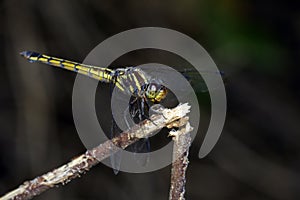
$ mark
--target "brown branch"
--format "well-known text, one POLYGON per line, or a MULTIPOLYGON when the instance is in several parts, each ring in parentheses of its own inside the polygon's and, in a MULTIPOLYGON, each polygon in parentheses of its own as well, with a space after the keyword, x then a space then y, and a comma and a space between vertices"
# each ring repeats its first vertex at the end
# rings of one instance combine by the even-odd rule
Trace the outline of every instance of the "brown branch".
POLYGON ((180 119, 184 119, 190 108, 187 104, 182 104, 173 109, 162 109, 160 114, 153 115, 150 120, 146 120, 119 135, 119 136, 107 141, 77 157, 68 163, 62 166, 32 180, 25 182, 17 188, 0 198, 2 200, 14 199, 17 200, 30 199, 55 186, 63 185, 78 177, 82 174, 86 172, 92 167, 97 164, 102 160, 108 157, 114 153, 120 150, 118 147, 124 149, 131 144, 137 141, 141 138, 150 137, 152 133, 166 126, 177 126, 174 122, 180 119))
POLYGON ((189 146, 190 148, 191 142, 191 138, 190 133, 193 129, 190 125, 188 121, 186 124, 177 131, 170 132, 170 135, 173 136, 174 145, 173 152, 173 159, 171 173, 171 184, 169 198, 171 200, 183 200, 184 198, 185 188, 186 178, 185 176, 189 161, 188 160, 189 146))

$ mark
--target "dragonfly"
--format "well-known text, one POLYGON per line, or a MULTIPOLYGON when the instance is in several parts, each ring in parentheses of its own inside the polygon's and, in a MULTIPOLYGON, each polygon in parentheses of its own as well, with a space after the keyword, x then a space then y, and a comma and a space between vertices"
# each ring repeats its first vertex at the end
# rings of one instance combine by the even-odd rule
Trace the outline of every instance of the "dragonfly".
MULTIPOLYGON (((124 93, 131 96, 128 107, 130 117, 137 123, 149 118, 149 112, 150 106, 161 103, 166 97, 168 93, 168 89, 164 86, 162 81, 147 74, 145 71, 138 67, 129 67, 113 69, 106 67, 102 67, 84 64, 55 57, 31 51, 24 51, 19 54, 32 63, 37 62, 75 72, 97 80, 104 83, 108 83, 117 88, 124 93)), ((149 138, 145 138, 133 144, 133 152, 150 152, 149 138)), ((111 155, 111 162, 114 173, 117 174, 120 168, 121 158, 121 150, 119 152, 111 155)), ((118 133, 116 123, 113 121, 112 125, 111 136, 113 139, 118 133)), ((147 162, 148 158, 144 158, 143 163, 147 162)), ((184 70, 183 74, 190 71, 188 70, 184 70)), ((129 126, 127 122, 125 123, 129 126)))
MULTIPOLYGON (((167 93, 167 88, 162 85, 161 81, 152 78, 147 75, 144 71, 139 68, 135 67, 131 67, 112 69, 104 67, 93 66, 67 60, 35 52, 29 51, 24 51, 19 54, 32 63, 37 62, 42 63, 53 66, 61 68, 81 74, 85 75, 105 83, 110 83, 117 87, 121 91, 132 96, 129 105, 129 111, 132 118, 139 119, 134 121, 139 122, 150 117, 148 116, 149 102, 157 104, 166 97, 167 93)), ((111 157, 111 161, 115 173, 119 172, 120 165, 120 161, 119 155, 115 155, 111 157)), ((136 142, 145 148, 149 149, 149 144, 143 144, 146 143, 150 143, 147 137, 143 143, 136 142)), ((115 124, 113 124, 111 133, 111 137, 116 136, 115 129, 115 124)), ((143 147, 137 147, 134 149, 140 149, 143 147)))

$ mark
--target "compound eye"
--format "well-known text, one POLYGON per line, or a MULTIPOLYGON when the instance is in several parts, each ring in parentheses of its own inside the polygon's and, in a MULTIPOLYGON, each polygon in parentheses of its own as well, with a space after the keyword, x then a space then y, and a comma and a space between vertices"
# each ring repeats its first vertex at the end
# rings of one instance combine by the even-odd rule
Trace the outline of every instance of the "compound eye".
POLYGON ((146 92, 147 97, 151 99, 155 98, 155 96, 157 92, 158 89, 157 84, 153 83, 150 83, 146 92))
POLYGON ((157 91, 157 87, 156 84, 151 84, 150 87, 150 92, 156 92, 157 91))

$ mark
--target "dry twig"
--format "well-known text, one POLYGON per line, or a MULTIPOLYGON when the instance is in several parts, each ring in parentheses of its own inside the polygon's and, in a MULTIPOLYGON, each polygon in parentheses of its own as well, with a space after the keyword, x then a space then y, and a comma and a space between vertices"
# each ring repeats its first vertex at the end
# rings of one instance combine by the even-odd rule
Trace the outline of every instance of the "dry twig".
POLYGON ((185 176, 188 165, 188 156, 189 148, 191 144, 191 138, 190 133, 193 129, 190 125, 188 121, 184 126, 183 126, 177 131, 170 132, 170 135, 173 136, 174 145, 173 152, 173 158, 171 174, 171 184, 169 198, 171 200, 183 200, 184 198, 185 188, 186 178, 185 176))
POLYGON ((8 193, 0 198, 2 200, 14 199, 17 200, 30 199, 55 186, 63 185, 78 177, 82 174, 86 172, 92 167, 97 164, 102 160, 108 157, 112 154, 120 150, 118 147, 124 149, 131 144, 137 141, 141 138, 150 137, 152 133, 166 126, 173 126, 177 126, 174 122, 182 118, 184 118, 189 111, 190 107, 188 104, 182 104, 173 109, 163 109, 161 114, 151 116, 151 120, 146 120, 119 135, 119 136, 107 141, 77 157, 68 163, 62 166, 36 178, 30 181, 26 181, 16 189, 8 193))

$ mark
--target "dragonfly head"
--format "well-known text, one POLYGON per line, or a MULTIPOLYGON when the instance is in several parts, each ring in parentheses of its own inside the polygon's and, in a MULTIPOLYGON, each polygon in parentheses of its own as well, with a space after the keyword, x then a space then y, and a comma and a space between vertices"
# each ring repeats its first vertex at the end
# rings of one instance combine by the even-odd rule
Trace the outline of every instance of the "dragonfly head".
POLYGON ((167 88, 164 86, 163 86, 161 82, 156 80, 151 80, 147 87, 145 94, 146 98, 155 103, 158 103, 166 97, 167 93, 167 88))

